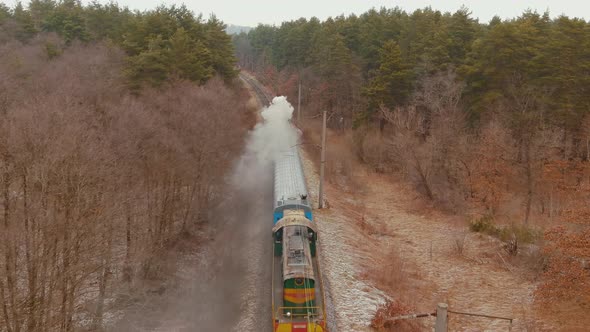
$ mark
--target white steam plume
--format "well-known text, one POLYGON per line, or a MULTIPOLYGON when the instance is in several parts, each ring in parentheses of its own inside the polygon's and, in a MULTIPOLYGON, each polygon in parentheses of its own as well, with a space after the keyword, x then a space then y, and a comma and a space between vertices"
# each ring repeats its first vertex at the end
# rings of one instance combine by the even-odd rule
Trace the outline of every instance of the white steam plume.
POLYGON ((280 96, 274 98, 269 106, 263 109, 261 113, 263 119, 262 123, 257 124, 250 134, 244 155, 241 158, 237 168, 233 175, 233 182, 239 189, 253 189, 260 185, 255 182, 262 181, 266 183, 272 183, 272 162, 281 153, 298 144, 300 136, 299 130, 290 123, 294 109, 284 96, 280 96))
POLYGON ((294 109, 284 96, 274 97, 271 105, 263 110, 261 114, 265 122, 257 125, 252 133, 252 147, 264 161, 272 161, 281 153, 287 150, 298 143, 299 139, 299 132, 290 122, 294 109))

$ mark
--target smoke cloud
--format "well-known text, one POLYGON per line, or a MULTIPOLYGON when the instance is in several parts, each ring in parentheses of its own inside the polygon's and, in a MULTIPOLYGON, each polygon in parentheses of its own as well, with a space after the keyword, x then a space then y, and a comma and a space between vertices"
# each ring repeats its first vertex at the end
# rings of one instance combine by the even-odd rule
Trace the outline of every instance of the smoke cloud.
POLYGON ((255 126, 248 139, 246 150, 239 163, 233 175, 233 184, 238 188, 249 190, 257 188, 264 179, 270 184, 272 183, 272 163, 275 158, 285 151, 299 143, 300 131, 290 123, 294 109, 285 96, 278 96, 273 99, 271 104, 263 109, 261 113, 263 121, 255 126))

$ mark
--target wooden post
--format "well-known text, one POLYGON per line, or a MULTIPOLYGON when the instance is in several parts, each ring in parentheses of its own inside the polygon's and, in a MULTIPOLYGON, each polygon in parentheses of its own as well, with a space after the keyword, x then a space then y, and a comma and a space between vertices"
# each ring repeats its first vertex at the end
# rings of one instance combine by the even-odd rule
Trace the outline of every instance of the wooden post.
POLYGON ((326 120, 327 112, 323 110, 323 122, 322 133, 321 156, 320 173, 319 194, 319 207, 321 210, 324 206, 323 201, 324 171, 325 165, 326 143, 326 120))
POLYGON ((447 332, 447 312, 448 308, 447 304, 443 303, 439 303, 437 307, 437 314, 435 326, 435 332, 447 332))
POLYGON ((300 127, 301 125, 301 83, 299 80, 298 91, 298 98, 297 115, 297 123, 300 127))

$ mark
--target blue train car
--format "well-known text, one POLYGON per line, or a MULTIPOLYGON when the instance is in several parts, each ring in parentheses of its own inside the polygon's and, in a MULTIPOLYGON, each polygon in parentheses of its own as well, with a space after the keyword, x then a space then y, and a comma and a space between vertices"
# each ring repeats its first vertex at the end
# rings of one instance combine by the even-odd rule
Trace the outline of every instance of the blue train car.
POLYGON ((274 220, 273 225, 283 218, 284 214, 284 210, 303 210, 306 218, 312 221, 312 210, 310 202, 308 200, 308 194, 306 188, 304 174, 297 147, 293 147, 282 153, 275 161, 274 174, 274 220))

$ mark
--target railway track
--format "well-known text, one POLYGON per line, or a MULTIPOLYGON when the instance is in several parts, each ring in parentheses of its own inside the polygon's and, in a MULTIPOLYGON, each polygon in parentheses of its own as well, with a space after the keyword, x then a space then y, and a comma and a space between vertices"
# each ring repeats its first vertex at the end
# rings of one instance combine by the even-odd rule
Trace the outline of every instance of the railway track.
POLYGON ((259 82, 248 75, 248 74, 241 72, 239 75, 240 79, 241 79, 254 90, 255 94, 261 105, 265 106, 269 105, 272 99, 264 90, 261 86, 259 82))
MULTIPOLYGON (((320 280, 322 297, 320 302, 328 331, 338 331, 335 323, 336 321, 336 313, 332 301, 329 282, 321 277, 319 258, 315 269, 316 271, 317 269, 320 280)), ((259 82, 253 77, 247 73, 242 72, 238 75, 244 83, 249 86, 262 106, 268 106, 272 100, 272 96, 270 96, 259 82)), ((258 331, 265 331, 269 328, 270 324, 260 325, 260 321, 256 321, 256 325, 258 325, 258 331)), ((268 271, 260 271, 264 277, 259 279, 259 281, 267 281, 266 272, 268 271)), ((266 317, 268 314, 258 312, 259 316, 257 317, 266 317)), ((264 290, 265 286, 264 282, 262 282, 259 287, 264 290)), ((268 306, 262 304, 261 308, 267 308, 268 306)), ((260 294, 263 296, 267 296, 271 294, 260 294)), ((259 262, 260 264, 264 264, 264 262, 259 262)), ((280 281, 282 285, 282 277, 280 281)), ((274 311, 274 303, 272 306, 274 311)))

